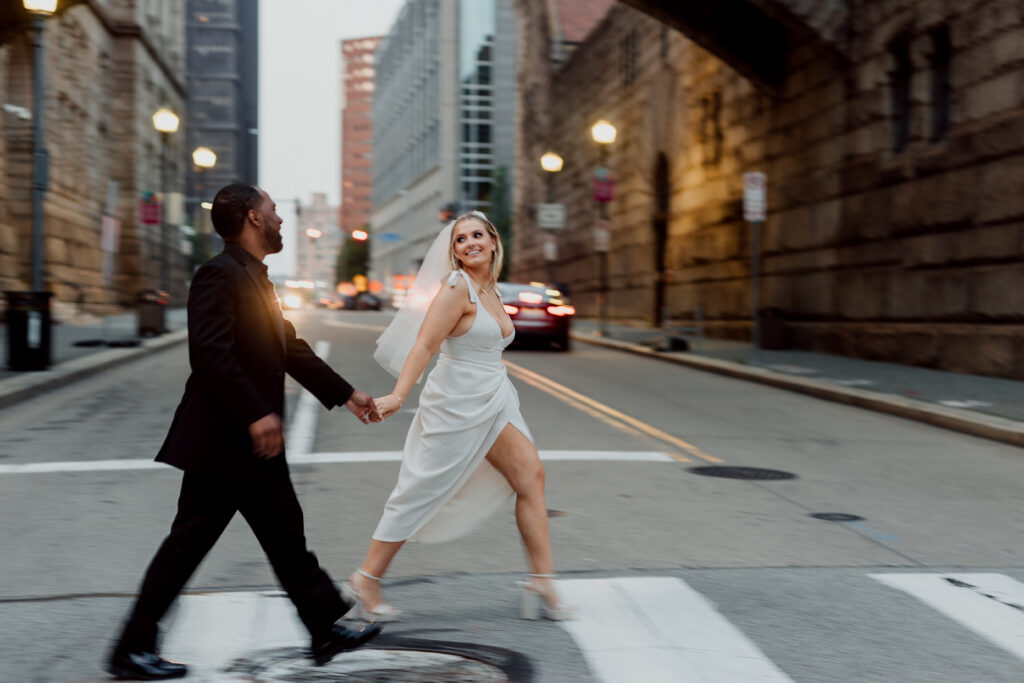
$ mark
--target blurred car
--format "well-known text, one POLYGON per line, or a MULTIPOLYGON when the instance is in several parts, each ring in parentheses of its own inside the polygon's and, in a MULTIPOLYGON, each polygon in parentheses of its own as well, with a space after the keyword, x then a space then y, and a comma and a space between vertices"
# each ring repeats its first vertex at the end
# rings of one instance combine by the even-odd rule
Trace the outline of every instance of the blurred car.
POLYGON ((381 310, 382 304, 381 299, 375 295, 369 292, 364 291, 353 295, 340 295, 342 306, 345 310, 372 310, 377 311, 381 310))
POLYGON ((571 348, 569 334, 575 310, 561 290, 543 283, 513 283, 503 282, 498 284, 503 306, 513 323, 516 335, 515 340, 519 344, 533 342, 553 344, 565 352, 571 348))

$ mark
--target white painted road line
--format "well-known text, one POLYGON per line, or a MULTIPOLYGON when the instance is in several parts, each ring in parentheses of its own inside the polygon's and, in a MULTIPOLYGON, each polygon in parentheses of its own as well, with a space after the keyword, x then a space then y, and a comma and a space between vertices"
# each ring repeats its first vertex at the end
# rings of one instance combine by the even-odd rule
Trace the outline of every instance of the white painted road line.
MULTIPOLYGON (((103 471, 157 470, 173 471, 168 465, 155 462, 151 459, 119 459, 113 460, 67 461, 0 465, 0 475, 61 473, 103 471)), ((543 461, 589 461, 675 463, 674 459, 665 453, 654 451, 587 451, 543 450, 538 453, 543 461)), ((401 462, 403 451, 330 452, 293 455, 289 449, 288 461, 291 465, 390 462, 401 462)))
POLYGON ((870 574, 871 578, 909 594, 1021 659, 1024 659, 1024 584, 1002 574, 984 573, 954 573, 932 574, 891 573, 887 574, 870 574))
POLYGON ((576 619, 559 623, 573 637, 596 678, 605 683, 681 683, 690 681, 732 683, 739 681, 778 682, 791 680, 749 639, 716 610, 710 602, 680 579, 668 577, 560 580, 557 584, 561 599, 577 608, 576 619))
MULTIPOLYGON (((307 390, 303 390, 296 406, 295 413, 287 430, 286 453, 293 455, 302 455, 312 452, 314 443, 319 411, 319 401, 307 390)), ((315 352, 320 358, 326 360, 329 354, 330 344, 324 339, 316 342, 315 352)))

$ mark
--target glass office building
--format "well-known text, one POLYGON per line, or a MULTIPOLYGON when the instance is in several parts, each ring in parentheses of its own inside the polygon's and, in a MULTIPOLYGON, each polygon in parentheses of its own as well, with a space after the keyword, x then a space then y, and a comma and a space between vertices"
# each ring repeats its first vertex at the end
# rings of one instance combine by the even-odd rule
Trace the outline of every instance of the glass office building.
POLYGON ((373 230, 388 237, 374 242, 372 252, 375 272, 379 278, 414 270, 438 228, 438 213, 446 206, 463 212, 474 209, 489 211, 497 170, 504 168, 509 188, 513 183, 516 123, 516 19, 513 0, 409 0, 377 50, 374 113, 373 230))

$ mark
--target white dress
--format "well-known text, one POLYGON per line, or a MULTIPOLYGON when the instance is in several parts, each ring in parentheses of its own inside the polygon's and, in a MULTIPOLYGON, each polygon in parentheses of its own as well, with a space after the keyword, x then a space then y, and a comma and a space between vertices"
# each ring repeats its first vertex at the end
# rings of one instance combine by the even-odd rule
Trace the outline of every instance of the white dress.
POLYGON ((471 302, 475 303, 477 312, 468 331, 458 337, 448 337, 442 342, 437 363, 427 377, 419 399, 419 406, 406 437, 402 464, 397 483, 387 502, 381 519, 373 535, 376 540, 437 542, 449 540, 470 532, 503 506, 514 494, 509 482, 484 458, 504 427, 510 423, 532 441, 532 437, 520 413, 518 395, 507 375, 500 356, 515 334, 503 338, 498 321, 477 300, 475 288, 464 271, 454 271, 449 275, 448 286, 456 286, 460 275, 466 278, 471 302))

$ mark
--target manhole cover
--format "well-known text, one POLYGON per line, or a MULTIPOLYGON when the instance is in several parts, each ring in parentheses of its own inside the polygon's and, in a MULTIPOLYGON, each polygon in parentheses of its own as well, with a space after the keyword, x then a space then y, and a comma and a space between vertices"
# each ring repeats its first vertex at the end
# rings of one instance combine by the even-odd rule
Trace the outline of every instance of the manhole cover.
POLYGON ((749 480, 783 480, 796 478, 795 474, 783 471, 751 467, 733 466, 700 466, 689 468, 690 472, 704 476, 749 480))
POLYGON ((290 657, 282 653, 255 667, 235 666, 235 672, 248 668, 249 680, 265 683, 420 683, 427 681, 442 683, 496 683, 509 681, 508 676, 499 668, 479 660, 448 653, 414 650, 366 648, 342 654, 323 667, 316 667, 302 651, 294 651, 290 657))
POLYGON ((859 516, 845 513, 828 512, 824 513, 813 513, 809 515, 813 518, 825 521, 838 522, 860 521, 865 519, 859 516))

